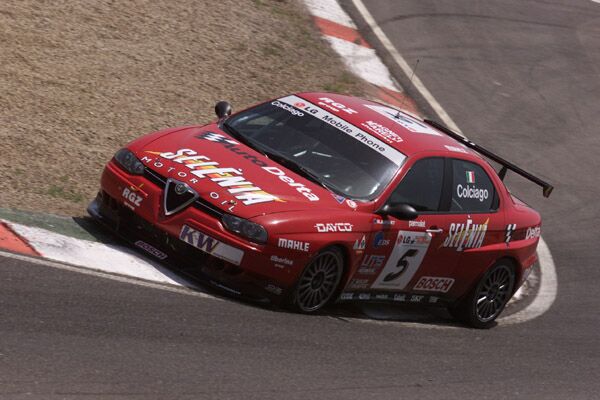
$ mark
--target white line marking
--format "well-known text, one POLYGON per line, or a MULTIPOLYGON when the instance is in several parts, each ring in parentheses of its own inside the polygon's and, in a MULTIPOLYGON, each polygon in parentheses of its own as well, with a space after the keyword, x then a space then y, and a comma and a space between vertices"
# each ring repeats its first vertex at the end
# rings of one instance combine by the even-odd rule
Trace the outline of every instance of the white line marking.
POLYGON ((336 0, 303 0, 312 15, 335 22, 335 23, 354 29, 358 28, 349 16, 341 7, 336 0))
MULTIPOLYGON (((510 316, 499 318, 498 322, 502 324, 510 324, 518 322, 522 322, 536 318, 546 312, 552 305, 556 298, 558 285, 556 277, 556 268, 550 250, 541 236, 538 246, 538 254, 541 272, 540 283, 539 289, 533 302, 525 309, 510 316)), ((462 134, 456 124, 428 90, 392 44, 388 37, 379 26, 361 0, 352 0, 358 10, 381 42, 388 51, 407 77, 413 76, 413 84, 438 115, 447 127, 457 132, 462 134)), ((600 2, 600 0, 594 0, 593 1, 600 2)))
POLYGON ((407 77, 412 77, 412 83, 429 104, 439 117, 443 120, 447 127, 458 132, 462 132, 425 86, 409 65, 396 49, 388 38, 379 26, 361 0, 352 0, 355 6, 383 45, 407 77))
POLYGON ((157 283, 120 275, 104 272, 82 267, 35 257, 28 256, 7 252, 0 250, 0 256, 27 262, 59 269, 83 274, 135 285, 177 293, 186 295, 215 300, 221 300, 211 295, 195 290, 191 287, 177 286, 157 283))

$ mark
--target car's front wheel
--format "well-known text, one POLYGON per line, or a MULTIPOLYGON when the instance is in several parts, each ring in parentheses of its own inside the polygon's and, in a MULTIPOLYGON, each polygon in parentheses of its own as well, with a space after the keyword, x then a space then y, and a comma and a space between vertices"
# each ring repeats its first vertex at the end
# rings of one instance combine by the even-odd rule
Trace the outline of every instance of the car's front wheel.
POLYGON ((334 247, 321 250, 306 266, 301 275, 293 291, 291 298, 291 306, 298 311, 305 313, 311 313, 319 310, 331 301, 337 290, 343 276, 344 266, 343 256, 340 250, 334 247))
POLYGON ((471 292, 457 304, 449 309, 450 313, 456 318, 475 328, 484 329, 492 327, 496 318, 498 317, 508 302, 512 294, 515 283, 515 274, 514 269, 510 263, 506 261, 500 261, 489 269, 471 292))

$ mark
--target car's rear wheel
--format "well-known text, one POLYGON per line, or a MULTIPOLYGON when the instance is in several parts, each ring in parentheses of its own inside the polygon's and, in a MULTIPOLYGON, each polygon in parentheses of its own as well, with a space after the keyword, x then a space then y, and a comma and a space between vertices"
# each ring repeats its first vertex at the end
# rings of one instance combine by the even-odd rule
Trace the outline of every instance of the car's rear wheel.
POLYGON ((310 313, 318 311, 331 301, 337 291, 340 282, 343 275, 344 267, 343 255, 339 249, 332 247, 319 252, 306 266, 297 282, 291 297, 291 306, 298 311, 305 313, 310 313))
POLYGON ((475 328, 484 329, 492 327, 496 318, 498 317, 508 302, 512 294, 515 283, 515 274, 513 266, 508 261, 500 261, 489 269, 471 292, 457 304, 449 309, 450 313, 456 318, 475 328))

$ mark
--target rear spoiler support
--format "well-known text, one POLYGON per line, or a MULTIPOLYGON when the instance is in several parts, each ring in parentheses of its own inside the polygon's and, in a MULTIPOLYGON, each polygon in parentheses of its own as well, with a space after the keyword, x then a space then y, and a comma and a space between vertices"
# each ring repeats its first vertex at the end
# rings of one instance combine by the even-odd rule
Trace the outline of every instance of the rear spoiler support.
POLYGON ((425 119, 424 122, 436 128, 459 142, 467 147, 472 149, 490 159, 502 165, 502 167, 498 174, 501 179, 504 180, 507 170, 510 170, 518 174, 540 186, 543 188, 543 196, 547 198, 552 192, 554 188, 553 186, 539 178, 525 171, 519 167, 513 164, 482 147, 469 140, 463 136, 453 131, 441 124, 433 120, 425 119))

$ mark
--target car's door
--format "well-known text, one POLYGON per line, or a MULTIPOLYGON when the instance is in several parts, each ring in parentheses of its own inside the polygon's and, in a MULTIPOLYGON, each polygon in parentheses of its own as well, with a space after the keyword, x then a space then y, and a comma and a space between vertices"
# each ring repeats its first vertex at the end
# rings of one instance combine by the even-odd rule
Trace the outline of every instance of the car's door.
POLYGON ((449 203, 449 192, 447 174, 447 160, 441 157, 430 157, 415 161, 386 202, 389 205, 403 203, 411 205, 420 213, 415 220, 407 221, 388 216, 389 237, 393 238, 383 266, 371 285, 371 289, 401 292, 411 292, 418 288, 426 292, 436 292, 445 293, 449 291, 454 281, 451 274, 457 263, 460 255, 455 248, 444 247, 444 240, 450 227, 447 211, 449 203))
POLYGON ((506 225, 504 216, 501 210, 498 193, 491 179, 483 167, 474 162, 462 159, 452 158, 449 163, 451 178, 451 202, 447 216, 450 222, 450 226, 442 244, 446 248, 451 249, 460 254, 459 265, 454 274, 457 292, 461 292, 467 289, 474 280, 495 260, 501 256, 501 247, 492 245, 510 241, 512 232, 515 228, 512 224, 506 225))

